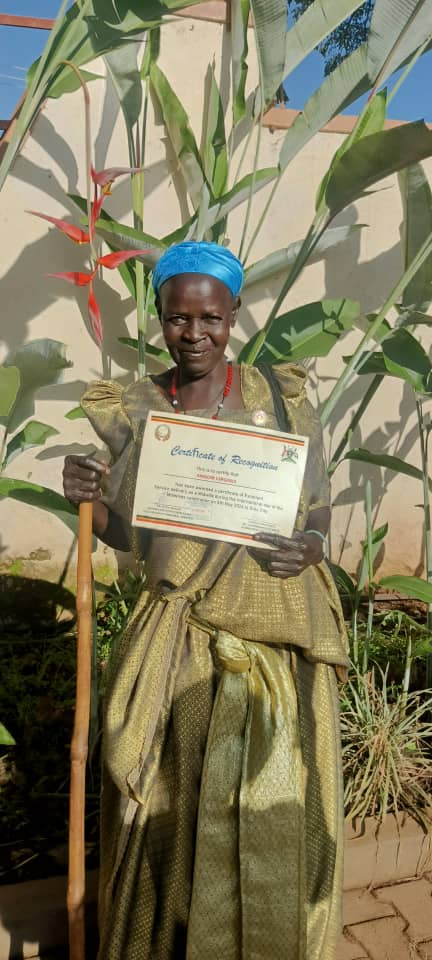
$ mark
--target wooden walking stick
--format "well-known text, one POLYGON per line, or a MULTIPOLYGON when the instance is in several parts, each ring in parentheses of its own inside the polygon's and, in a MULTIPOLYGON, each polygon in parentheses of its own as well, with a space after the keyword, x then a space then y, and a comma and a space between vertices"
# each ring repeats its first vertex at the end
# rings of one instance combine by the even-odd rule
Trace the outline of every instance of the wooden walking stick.
POLYGON ((67 900, 69 935, 69 960, 85 960, 85 920, 84 909, 85 887, 85 787, 89 729, 91 678, 92 608, 92 573, 91 556, 93 507, 91 502, 80 503, 79 512, 78 561, 77 580, 77 671, 75 715, 71 749, 70 811, 69 830, 69 866, 67 900))

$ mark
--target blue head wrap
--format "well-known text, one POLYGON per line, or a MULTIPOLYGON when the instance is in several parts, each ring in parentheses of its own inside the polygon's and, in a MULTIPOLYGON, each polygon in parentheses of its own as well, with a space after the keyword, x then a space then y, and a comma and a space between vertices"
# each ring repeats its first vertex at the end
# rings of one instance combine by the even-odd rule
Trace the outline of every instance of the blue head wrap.
POLYGON ((198 273, 212 276, 224 283, 229 289, 233 297, 237 296, 241 289, 243 281, 243 268, 239 259, 225 247, 212 242, 200 241, 185 241, 168 248, 158 262, 153 273, 153 285, 155 293, 158 294, 162 285, 169 279, 180 274, 189 273, 198 273))

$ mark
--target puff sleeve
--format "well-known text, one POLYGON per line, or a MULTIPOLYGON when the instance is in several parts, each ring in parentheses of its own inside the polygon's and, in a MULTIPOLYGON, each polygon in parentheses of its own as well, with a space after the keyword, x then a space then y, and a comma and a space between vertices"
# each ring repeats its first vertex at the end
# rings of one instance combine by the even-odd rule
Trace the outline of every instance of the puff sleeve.
POLYGON ((273 369, 281 391, 287 413, 293 432, 309 437, 309 447, 304 482, 304 497, 308 509, 316 509, 330 506, 330 485, 325 458, 321 423, 318 414, 306 396, 306 387, 307 373, 304 367, 298 364, 276 364, 273 369))
POLYGON ((107 445, 111 455, 111 473, 106 485, 102 501, 116 513, 122 516, 129 524, 130 520, 129 505, 126 501, 125 493, 128 485, 126 476, 134 444, 132 426, 124 406, 125 387, 111 381, 95 381, 90 384, 81 399, 81 405, 99 438, 107 445))

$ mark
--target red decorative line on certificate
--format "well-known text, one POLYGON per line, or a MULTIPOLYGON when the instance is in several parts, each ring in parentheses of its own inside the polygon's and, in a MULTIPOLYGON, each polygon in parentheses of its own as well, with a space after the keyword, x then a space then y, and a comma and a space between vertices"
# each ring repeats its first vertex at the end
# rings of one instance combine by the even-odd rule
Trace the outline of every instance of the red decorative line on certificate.
POLYGON ((135 522, 139 521, 143 523, 148 523, 160 525, 167 527, 172 527, 198 531, 206 533, 220 534, 232 537, 236 537, 252 541, 254 540, 254 536, 248 534, 230 530, 226 530, 215 527, 201 526, 197 524, 189 523, 185 523, 177 521, 165 520, 161 520, 156 518, 136 515, 135 522))
POLYGON ((170 424, 175 423, 179 425, 209 431, 221 432, 273 441, 284 444, 288 444, 300 447, 305 447, 305 441, 298 439, 292 439, 273 435, 261 432, 259 433, 248 430, 243 430, 227 425, 214 426, 208 424, 195 422, 182 417, 181 422, 170 417, 156 416, 151 415, 151 423, 157 423, 170 424))

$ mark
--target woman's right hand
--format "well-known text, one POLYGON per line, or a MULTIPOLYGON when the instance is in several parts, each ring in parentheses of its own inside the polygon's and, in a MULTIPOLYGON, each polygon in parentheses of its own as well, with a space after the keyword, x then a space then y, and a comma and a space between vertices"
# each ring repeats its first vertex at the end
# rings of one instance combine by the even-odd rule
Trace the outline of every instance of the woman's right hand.
POLYGON ((63 473, 63 488, 66 499, 77 505, 83 502, 93 502, 99 500, 102 495, 101 485, 103 478, 109 477, 110 469, 106 462, 83 456, 70 455, 65 458, 63 473))

